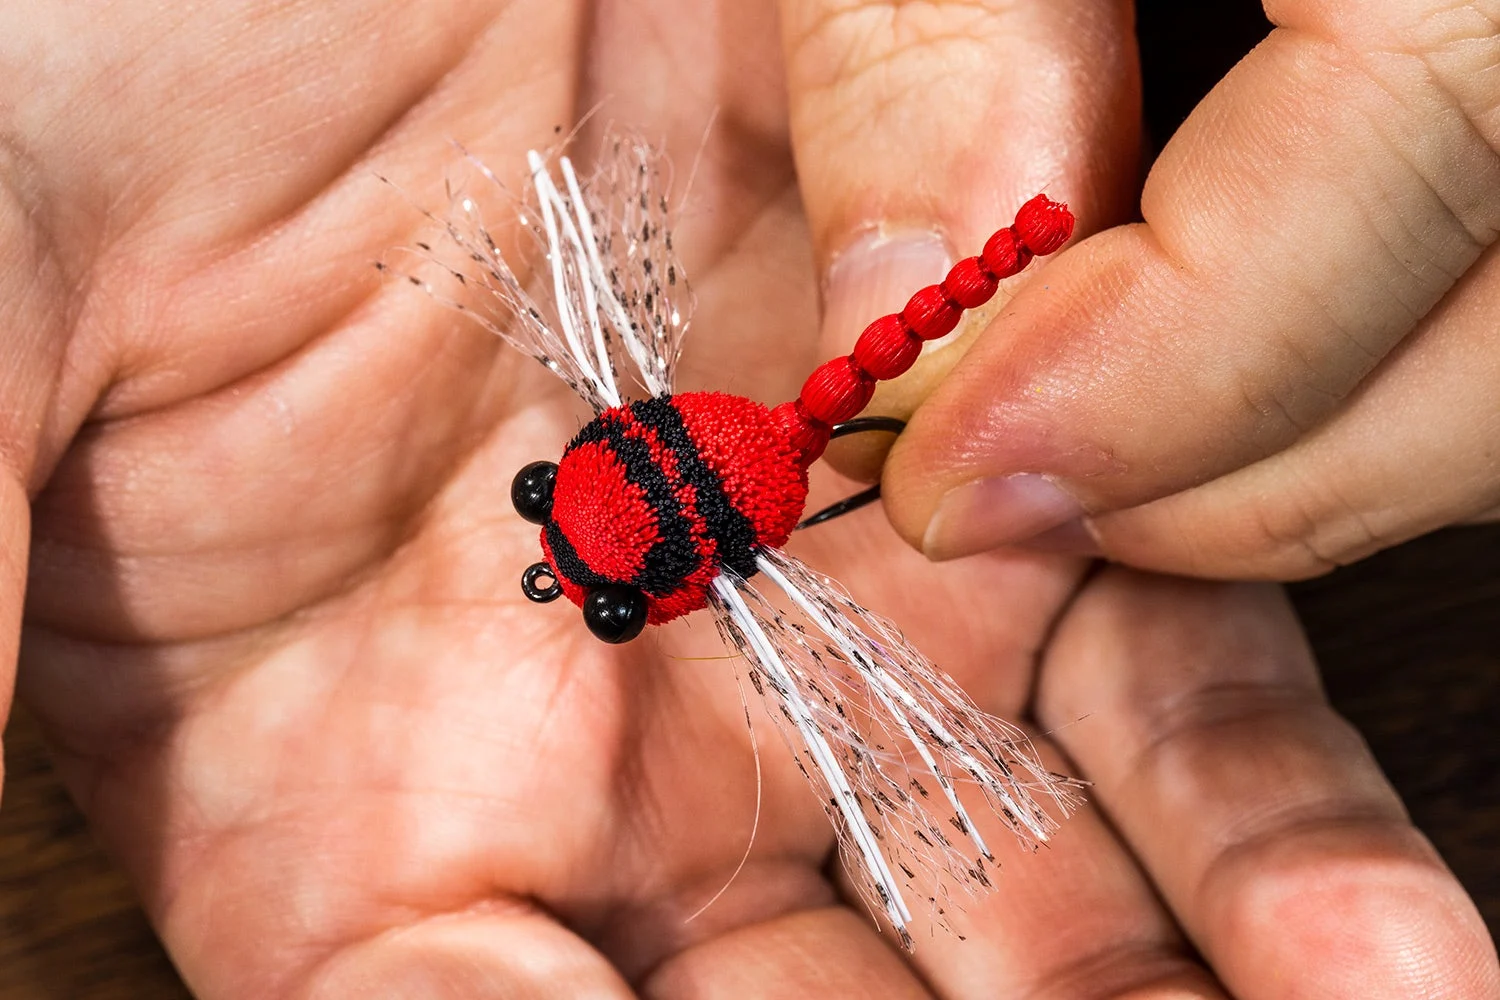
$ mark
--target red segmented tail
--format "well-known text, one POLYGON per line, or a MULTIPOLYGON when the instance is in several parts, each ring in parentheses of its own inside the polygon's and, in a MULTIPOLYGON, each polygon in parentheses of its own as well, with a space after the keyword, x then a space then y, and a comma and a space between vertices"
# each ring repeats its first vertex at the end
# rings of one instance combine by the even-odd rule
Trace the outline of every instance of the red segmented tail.
POLYGON ((851 354, 822 363, 807 379, 797 400, 779 405, 771 413, 800 455, 801 466, 808 467, 825 451, 833 425, 852 419, 870 402, 877 381, 893 379, 909 370, 920 354, 922 342, 946 336, 956 327, 963 311, 981 306, 994 295, 999 281, 1021 272, 1034 257, 1055 253, 1071 237, 1076 219, 1066 206, 1039 194, 1020 209, 1013 225, 997 232, 988 240, 981 255, 958 261, 941 283, 918 290, 900 312, 877 319, 862 332, 851 354))

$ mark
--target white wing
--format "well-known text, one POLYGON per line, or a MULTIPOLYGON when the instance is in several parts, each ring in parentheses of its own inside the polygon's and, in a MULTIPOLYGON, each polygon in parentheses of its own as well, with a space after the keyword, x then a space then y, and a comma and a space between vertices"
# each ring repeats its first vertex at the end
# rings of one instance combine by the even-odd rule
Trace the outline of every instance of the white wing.
MULTIPOLYGON (((672 185, 668 159, 657 149, 636 136, 607 132, 593 176, 581 188, 581 198, 587 206, 603 273, 612 294, 608 317, 634 365, 642 386, 652 395, 671 393, 682 340, 690 323, 694 300, 672 240, 674 216, 667 199, 672 185)), ((580 189, 570 184, 576 199, 580 189)))
POLYGON ((744 580, 725 574, 714 583, 714 604, 725 639, 749 659, 753 686, 772 701, 773 714, 835 827, 849 873, 867 901, 885 914, 907 948, 911 947, 909 893, 929 903, 934 921, 945 925, 954 886, 970 894, 990 890, 993 855, 956 793, 959 783, 977 786, 998 816, 1025 846, 1046 843, 1058 822, 1041 804, 1045 800, 1063 818, 1079 804, 1079 783, 1044 768, 1024 732, 985 713, 916 650, 893 625, 858 606, 831 581, 779 550, 764 550, 757 561, 762 574, 790 599, 796 613, 781 612, 744 580))
POLYGON ((441 270, 452 284, 446 290, 425 277, 399 273, 383 262, 377 267, 405 278, 445 305, 466 314, 561 377, 598 412, 624 402, 617 378, 617 360, 626 360, 644 391, 653 396, 671 392, 681 339, 687 327, 692 297, 673 249, 662 154, 644 142, 609 133, 594 174, 582 184, 569 157, 557 157, 555 172, 538 152, 528 152, 530 180, 526 201, 518 200, 486 165, 467 153, 467 160, 488 183, 483 193, 451 192, 446 219, 419 208, 441 231, 442 240, 416 243, 415 253, 441 270), (480 203, 493 203, 489 214, 513 213, 528 250, 503 251, 480 203), (520 259, 539 257, 547 263, 534 295, 516 274, 520 259))

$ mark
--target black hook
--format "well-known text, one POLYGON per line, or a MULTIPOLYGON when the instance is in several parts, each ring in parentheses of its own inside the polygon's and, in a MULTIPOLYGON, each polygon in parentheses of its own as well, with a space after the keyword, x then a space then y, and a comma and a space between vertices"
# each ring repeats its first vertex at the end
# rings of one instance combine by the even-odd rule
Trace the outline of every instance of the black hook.
POLYGON ((526 597, 535 603, 550 603, 562 595, 563 590, 555 572, 546 562, 539 562, 532 565, 525 570, 522 577, 522 590, 526 597), (545 577, 552 580, 551 586, 544 588, 538 588, 536 582, 539 577, 545 577))
MULTIPOLYGON (((833 504, 805 518, 795 526, 797 531, 824 523, 873 503, 881 497, 881 484, 876 484, 833 504)), ((830 440, 856 433, 882 431, 898 435, 905 429, 906 421, 890 416, 856 417, 833 427, 830 436, 830 440)))

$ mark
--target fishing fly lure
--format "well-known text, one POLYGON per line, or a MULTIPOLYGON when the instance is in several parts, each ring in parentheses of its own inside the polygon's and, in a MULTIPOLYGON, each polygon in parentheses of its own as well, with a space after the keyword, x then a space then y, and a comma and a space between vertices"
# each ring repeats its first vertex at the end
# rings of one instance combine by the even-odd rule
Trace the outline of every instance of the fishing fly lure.
MULTIPOLYGON (((1044 768, 1024 732, 985 713, 885 620, 860 607, 838 586, 782 550, 805 511, 809 468, 836 435, 870 426, 856 421, 877 384, 909 370, 926 342, 943 336, 1035 257, 1057 251, 1072 234, 1073 218, 1065 206, 1040 195, 941 282, 918 291, 901 311, 870 323, 849 355, 824 363, 810 374, 797 399, 769 408, 748 398, 717 392, 674 392, 674 372, 692 301, 673 245, 661 154, 641 140, 611 134, 591 175, 582 181, 567 156, 556 159, 556 177, 543 156, 529 152, 530 187, 519 217, 545 257, 544 296, 531 295, 501 252, 473 197, 458 194, 446 219, 426 213, 447 237, 442 249, 420 242, 416 250, 480 300, 476 306, 409 274, 406 279, 456 308, 560 376, 596 412, 555 461, 535 461, 516 474, 510 496, 519 515, 540 527, 541 559, 521 574, 524 594, 540 604, 564 597, 581 608, 585 627, 605 643, 629 642, 644 629, 707 608, 727 643, 737 651, 833 824, 853 883, 911 949, 909 896, 928 901, 934 921, 945 925, 951 889, 989 890, 994 856, 959 795, 960 786, 975 786, 1008 829, 1029 847, 1046 842, 1058 823, 1041 802, 1065 816, 1076 806, 1078 782, 1044 768), (631 400, 620 386, 621 363, 630 367, 645 396, 631 400), (775 601, 751 582, 764 579, 775 601)), ((479 173, 503 189, 493 172, 470 157, 479 173)))

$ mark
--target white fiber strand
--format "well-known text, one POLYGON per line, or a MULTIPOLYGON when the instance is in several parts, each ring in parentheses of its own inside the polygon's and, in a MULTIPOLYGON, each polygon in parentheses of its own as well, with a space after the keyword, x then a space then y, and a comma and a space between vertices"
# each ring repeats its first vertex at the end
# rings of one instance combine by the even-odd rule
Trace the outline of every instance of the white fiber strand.
POLYGON ((613 325, 638 373, 642 387, 653 396, 671 392, 682 339, 689 326, 694 299, 676 255, 668 193, 671 183, 664 155, 639 137, 614 132, 606 137, 593 176, 579 189, 595 228, 599 267, 598 282, 612 292, 608 299, 601 293, 605 318, 613 325))
MULTIPOLYGON (((378 270, 402 279, 425 292, 437 303, 465 315, 496 336, 551 370, 598 413, 614 404, 600 390, 590 357, 581 357, 558 332, 559 323, 548 315, 553 312, 531 296, 497 243, 473 195, 449 190, 449 216, 442 218, 416 204, 417 211, 437 227, 444 241, 417 241, 409 252, 447 276, 452 291, 441 290, 426 276, 405 272, 385 261, 377 263, 378 270)), ((538 258, 548 253, 543 231, 531 221, 541 213, 539 207, 520 204, 487 168, 480 167, 481 174, 494 185, 495 198, 513 209, 522 225, 521 232, 536 246, 538 258)))
POLYGON ((642 390, 652 397, 673 392, 675 367, 692 309, 692 296, 675 253, 666 190, 670 182, 660 151, 635 136, 606 132, 593 171, 585 180, 569 157, 557 157, 558 184, 543 154, 528 152, 529 178, 525 200, 518 199, 481 160, 464 150, 466 160, 488 184, 485 200, 512 211, 520 224, 518 249, 503 253, 482 215, 478 197, 450 190, 446 219, 417 206, 422 215, 440 228, 444 242, 417 242, 410 252, 446 274, 452 289, 441 289, 428 275, 405 273, 383 260, 377 267, 420 288, 440 304, 463 313, 554 372, 598 412, 625 402, 615 362, 623 361, 642 390), (543 292, 535 295, 517 275, 523 261, 537 265, 543 292))
POLYGON ((892 888, 884 873, 899 872, 905 898, 924 900, 936 925, 949 926, 949 909, 994 887, 990 870, 995 858, 958 792, 962 786, 977 788, 1002 822, 1027 849, 1043 844, 1057 825, 1079 802, 1077 782, 1046 769, 1023 732, 983 712, 887 622, 858 606, 834 584, 782 551, 766 548, 756 559, 761 574, 792 603, 785 612, 743 581, 726 573, 756 625, 759 640, 735 618, 720 623, 726 639, 751 660, 753 683, 775 702, 772 713, 800 762, 811 730, 831 752, 808 755, 815 767, 802 769, 824 800, 858 805, 863 823, 834 815, 852 882, 874 907, 885 910, 892 888), (841 833, 867 826, 884 854, 882 866, 871 866, 858 841, 841 833), (762 688, 758 676, 768 655, 775 657, 780 678, 762 688), (787 682, 798 693, 803 715, 779 708, 787 682), (852 798, 835 795, 841 783, 850 789, 852 798), (934 798, 928 790, 935 782, 942 794, 934 798))
POLYGON ((739 592, 748 585, 720 574, 712 586, 722 612, 732 624, 780 702, 781 710, 798 732, 803 750, 811 757, 820 779, 830 793, 829 804, 837 809, 841 821, 834 824, 853 843, 868 878, 873 880, 880 905, 907 947, 912 945, 907 927, 912 918, 872 828, 857 797, 813 713, 776 646, 739 592))
POLYGON ((757 562, 807 614, 818 611, 818 621, 854 665, 872 684, 882 687, 910 714, 913 723, 950 767, 949 778, 969 778, 986 792, 1004 823, 1025 847, 1035 847, 1047 841, 1059 823, 1038 801, 1045 798, 1063 818, 1080 804, 1079 782, 1051 771, 1040 760, 1029 738, 1019 729, 982 711, 947 677, 910 644, 893 624, 859 606, 837 584, 780 550, 764 550, 757 562))
POLYGON ((612 407, 619 405, 621 400, 613 379, 612 366, 600 330, 591 273, 581 241, 572 223, 570 207, 558 191, 540 155, 534 150, 527 153, 533 185, 536 191, 546 233, 556 313, 566 341, 579 365, 587 372, 600 396, 612 407), (581 323, 588 323, 597 341, 597 349, 592 356, 583 343, 579 330, 581 323), (568 241, 567 254, 562 243, 563 237, 568 241))

